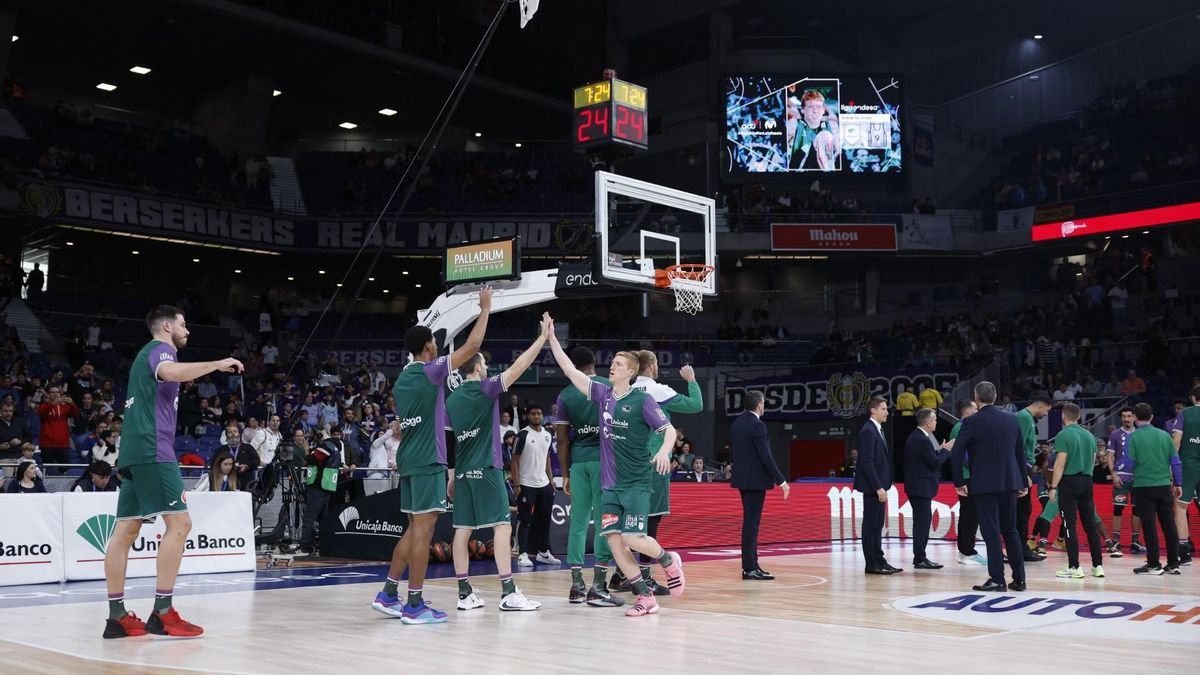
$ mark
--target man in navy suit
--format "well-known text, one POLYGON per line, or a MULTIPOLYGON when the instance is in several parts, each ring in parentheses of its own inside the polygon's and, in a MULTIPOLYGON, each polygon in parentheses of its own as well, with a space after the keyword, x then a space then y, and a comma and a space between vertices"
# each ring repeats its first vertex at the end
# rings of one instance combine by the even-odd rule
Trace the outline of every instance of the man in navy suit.
POLYGON ((893 486, 893 467, 892 454, 886 442, 882 426, 888 419, 888 404, 883 398, 873 397, 868 404, 869 418, 860 431, 858 441, 858 461, 853 488, 863 493, 863 518, 861 532, 861 540, 865 563, 865 573, 873 575, 889 575, 903 571, 887 563, 882 550, 882 531, 886 514, 887 491, 893 486))
POLYGON ((1017 498, 1029 491, 1028 470, 1020 426, 1015 416, 1000 410, 994 405, 997 395, 995 385, 987 380, 976 384, 974 392, 979 411, 964 420, 952 454, 953 477, 958 493, 972 498, 976 506, 980 528, 987 547, 988 582, 972 587, 978 591, 1025 591, 1025 577, 1022 542, 1016 526, 1017 498), (1002 539, 1013 573, 1012 582, 1006 585, 1001 550, 1002 539), (963 478, 963 458, 970 454, 970 474, 968 480, 963 478))
POLYGON ((906 440, 904 461, 905 469, 905 488, 912 514, 913 564, 914 569, 941 569, 943 565, 929 560, 926 555, 926 547, 932 520, 931 504, 938 491, 942 464, 950 457, 949 448, 953 448, 954 440, 940 445, 932 433, 938 424, 934 409, 922 408, 916 414, 917 427, 906 440))
POLYGON ((767 428, 761 417, 765 409, 762 391, 748 391, 745 395, 745 412, 735 420, 731 428, 732 487, 739 489, 743 506, 742 543, 742 579, 747 580, 774 580, 773 576, 762 570, 758 563, 757 544, 760 523, 766 491, 778 485, 782 490, 784 499, 788 499, 790 487, 775 461, 771 449, 767 428))

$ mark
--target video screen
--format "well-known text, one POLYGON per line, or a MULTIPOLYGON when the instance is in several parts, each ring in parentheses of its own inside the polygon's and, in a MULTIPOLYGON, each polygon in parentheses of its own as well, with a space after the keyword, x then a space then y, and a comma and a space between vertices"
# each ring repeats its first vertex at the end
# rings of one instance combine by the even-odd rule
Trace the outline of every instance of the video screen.
POLYGON ((898 75, 880 74, 827 77, 810 77, 795 75, 733 74, 724 79, 725 135, 723 166, 725 175, 751 177, 761 174, 900 174, 902 169, 901 81, 898 75))

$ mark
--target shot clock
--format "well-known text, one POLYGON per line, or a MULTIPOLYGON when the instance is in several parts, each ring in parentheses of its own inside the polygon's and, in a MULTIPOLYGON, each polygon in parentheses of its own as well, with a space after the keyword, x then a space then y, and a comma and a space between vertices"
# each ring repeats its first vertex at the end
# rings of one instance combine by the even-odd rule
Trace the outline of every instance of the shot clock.
POLYGON ((600 81, 579 87, 574 90, 573 124, 572 129, 575 149, 582 150, 615 143, 643 150, 647 148, 648 126, 646 88, 611 77, 600 81))

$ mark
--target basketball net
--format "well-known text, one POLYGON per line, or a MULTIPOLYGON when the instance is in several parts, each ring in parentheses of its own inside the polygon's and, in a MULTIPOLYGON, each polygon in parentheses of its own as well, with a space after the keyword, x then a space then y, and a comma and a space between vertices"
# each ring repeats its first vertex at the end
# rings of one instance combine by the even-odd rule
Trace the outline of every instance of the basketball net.
POLYGON ((682 264, 668 267, 666 271, 669 284, 675 294, 676 300, 675 311, 695 315, 702 310, 702 301, 704 292, 706 288, 706 279, 715 270, 712 266, 697 264, 682 264))

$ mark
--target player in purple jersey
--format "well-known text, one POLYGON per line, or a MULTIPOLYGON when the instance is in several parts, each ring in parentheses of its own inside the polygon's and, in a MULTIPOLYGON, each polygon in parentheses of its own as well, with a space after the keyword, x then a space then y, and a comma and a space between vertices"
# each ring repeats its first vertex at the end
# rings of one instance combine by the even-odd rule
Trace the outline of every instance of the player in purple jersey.
POLYGON ((104 556, 110 615, 103 636, 107 639, 153 634, 197 638, 204 630, 180 618, 172 605, 173 589, 191 524, 179 466, 173 451, 179 383, 194 380, 216 371, 238 373, 244 370, 242 362, 232 358, 212 362, 178 363, 177 351, 186 346, 189 333, 181 309, 163 304, 150 311, 146 320, 152 339, 134 358, 126 394, 123 437, 118 459, 123 485, 119 495, 115 525, 104 556), (152 522, 161 514, 167 528, 157 546, 157 588, 152 612, 145 624, 124 606, 124 590, 129 552, 145 522, 152 522))
MULTIPOLYGON (((1127 505, 1132 506, 1132 470, 1126 454, 1127 440, 1136 429, 1134 413, 1132 407, 1123 407, 1120 412, 1121 426, 1110 433, 1104 457, 1104 464, 1111 473, 1113 482, 1113 517, 1112 538, 1107 545, 1109 552, 1115 556, 1120 554, 1121 535, 1120 531, 1124 510, 1127 505)), ((1132 515, 1132 539, 1131 550, 1136 554, 1144 552, 1140 539, 1141 533, 1141 519, 1136 515, 1132 515)))

